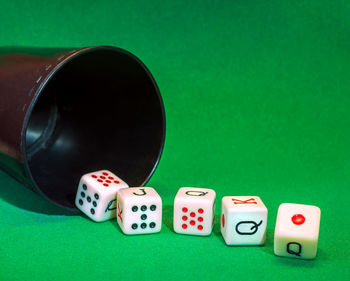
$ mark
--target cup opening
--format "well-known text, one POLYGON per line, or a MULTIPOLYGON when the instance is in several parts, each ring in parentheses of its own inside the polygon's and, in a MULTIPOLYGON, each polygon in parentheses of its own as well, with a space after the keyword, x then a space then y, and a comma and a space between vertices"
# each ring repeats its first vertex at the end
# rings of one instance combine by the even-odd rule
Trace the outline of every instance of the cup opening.
POLYGON ((97 170, 108 169, 124 180, 131 186, 142 186, 148 181, 158 163, 163 148, 165 131, 165 120, 163 104, 158 88, 150 73, 138 59, 129 53, 116 48, 107 48, 100 47, 76 54, 60 65, 50 77, 40 92, 32 108, 28 121, 25 136, 25 166, 37 189, 45 196, 56 204, 71 209, 75 209, 74 200, 80 178, 83 174, 97 170))

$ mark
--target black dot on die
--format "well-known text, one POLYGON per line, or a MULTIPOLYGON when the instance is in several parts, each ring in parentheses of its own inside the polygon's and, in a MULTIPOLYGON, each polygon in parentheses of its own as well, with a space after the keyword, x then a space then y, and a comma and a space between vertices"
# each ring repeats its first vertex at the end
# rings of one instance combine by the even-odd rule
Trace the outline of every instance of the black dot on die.
POLYGON ((83 205, 83 200, 81 199, 79 199, 79 204, 82 205, 83 205))
POLYGON ((81 192, 81 197, 85 198, 83 197, 85 197, 85 193, 83 192, 81 192))
POLYGON ((87 201, 90 202, 91 202, 91 197, 89 196, 87 196, 87 201))
POLYGON ((156 209, 156 205, 151 205, 150 208, 151 211, 155 211, 156 209))
POLYGON ((151 222, 149 226, 151 227, 149 228, 153 228, 157 225, 153 222, 151 222))
POLYGON ((93 214, 94 216, 95 212, 95 211, 92 207, 90 210, 91 214, 93 214))
POLYGON ((82 184, 84 185, 82 186, 84 190, 87 190, 87 188, 86 184, 82 184))
POLYGON ((141 219, 144 220, 148 219, 147 218, 147 216, 148 215, 145 214, 141 215, 141 219))
POLYGON ((133 230, 137 229, 138 226, 135 222, 133 225, 132 223, 132 227, 131 225, 132 229, 135 229, 133 230))
POLYGON ((142 229, 145 229, 147 225, 146 223, 142 223, 141 226, 142 229))
POLYGON ((137 206, 133 206, 132 209, 133 212, 137 212, 138 211, 138 207, 137 206))
POLYGON ((147 209, 148 208, 144 205, 142 205, 141 208, 142 211, 146 211, 147 209))
POLYGON ((94 196, 97 201, 99 199, 99 195, 96 193, 95 192, 94 196))
POLYGON ((94 207, 97 207, 97 202, 96 201, 92 201, 94 202, 92 203, 94 207))

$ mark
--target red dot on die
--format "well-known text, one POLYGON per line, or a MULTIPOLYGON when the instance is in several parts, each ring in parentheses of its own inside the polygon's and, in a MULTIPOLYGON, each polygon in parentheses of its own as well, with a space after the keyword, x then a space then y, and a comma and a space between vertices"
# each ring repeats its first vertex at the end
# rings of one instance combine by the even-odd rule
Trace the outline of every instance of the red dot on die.
POLYGON ((192 226, 195 225, 195 221, 193 220, 191 220, 190 223, 192 226))
POLYGON ((225 227, 225 217, 223 213, 222 216, 222 226, 225 227))
POLYGON ((187 216, 183 216, 182 219, 182 220, 186 221, 188 219, 187 216))
POLYGON ((90 175, 94 178, 97 178, 97 176, 95 175, 90 175))
POLYGON ((103 176, 100 176, 101 179, 107 179, 103 176))
POLYGON ((110 176, 109 175, 108 179, 113 180, 114 178, 110 176))
POLYGON ((197 229, 198 227, 198 230, 203 230, 203 226, 202 225, 198 225, 197 229))
POLYGON ((109 186, 109 185, 105 183, 106 184, 102 184, 107 187, 109 186))
POLYGON ((198 217, 198 221, 201 222, 203 222, 203 218, 202 217, 198 217))
POLYGON ((107 183, 111 183, 111 181, 110 180, 106 180, 107 183))
POLYGON ((117 181, 114 181, 114 183, 119 184, 121 182, 117 181))
POLYGON ((189 210, 185 207, 181 209, 183 210, 182 211, 185 213, 189 210))
POLYGON ((303 224, 305 221, 305 217, 301 214, 295 214, 291 219, 294 224, 299 225, 303 224))
POLYGON ((101 173, 106 176, 109 174, 106 172, 101 173))
POLYGON ((205 211, 201 208, 197 210, 199 211, 198 212, 201 214, 205 211))
POLYGON ((185 229, 187 229, 187 225, 186 224, 182 224, 182 228, 185 229))
POLYGON ((100 179, 96 180, 99 182, 103 182, 104 181, 100 179))
POLYGON ((191 212, 190 215, 191 217, 195 217, 195 213, 193 212, 191 212))

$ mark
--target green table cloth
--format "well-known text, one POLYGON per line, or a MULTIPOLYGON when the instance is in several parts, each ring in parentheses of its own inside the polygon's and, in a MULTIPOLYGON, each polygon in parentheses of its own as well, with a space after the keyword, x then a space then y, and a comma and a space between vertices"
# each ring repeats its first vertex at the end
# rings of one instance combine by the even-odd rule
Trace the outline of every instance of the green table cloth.
POLYGON ((135 54, 147 65, 157 81, 164 100, 167 120, 167 132, 164 152, 157 170, 148 185, 155 188, 163 199, 163 227, 160 234, 133 236, 123 235, 115 220, 97 224, 85 217, 64 212, 0 171, 0 280, 232 280, 350 280, 350 221, 349 217, 350 177, 350 79, 350 1, 239 1, 133 1, 65 1, 14 0, 1 2, 0 9, 0 46, 74 47, 109 45, 121 47, 135 54), (309 261, 276 257, 273 253, 273 235, 278 206, 284 202, 316 205, 321 208, 321 224, 317 259, 309 261), (228 195, 259 195, 268 209, 267 239, 264 247, 227 247, 220 233, 219 218, 222 197, 228 195), (184 186, 212 188, 217 194, 216 220, 213 232, 209 237, 178 235, 173 232, 172 221, 173 201, 178 188, 184 186))

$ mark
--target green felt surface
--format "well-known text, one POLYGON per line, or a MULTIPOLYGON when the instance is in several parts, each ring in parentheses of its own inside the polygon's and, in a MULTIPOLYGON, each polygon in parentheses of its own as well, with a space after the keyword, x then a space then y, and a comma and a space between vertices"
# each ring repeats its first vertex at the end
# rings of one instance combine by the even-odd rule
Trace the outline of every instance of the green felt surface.
POLYGON ((0 280, 244 280, 350 280, 350 221, 349 217, 350 175, 350 66, 350 5, 348 1, 204 1, 63 1, 2 1, 0 7, 0 46, 27 46, 78 47, 98 45, 114 45, 131 51, 147 65, 157 81, 164 100, 167 118, 167 135, 163 157, 157 170, 148 185, 157 189, 163 200, 163 228, 160 234, 128 237, 123 235, 114 221, 97 224, 81 216, 59 215, 60 210, 33 193, 4 173, 0 171, 0 280), (273 234, 278 205, 284 202, 319 205, 322 212, 318 254, 315 260, 307 261, 275 257, 273 253, 273 234), (226 247, 220 234, 218 218, 220 212, 221 198, 225 195, 259 195, 269 210, 266 245, 262 247, 226 247), (174 234, 172 227, 172 202, 179 186, 193 186, 213 188, 217 193, 218 202, 216 210, 217 218, 213 233, 208 238, 174 234))

